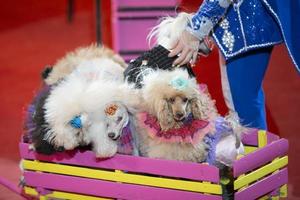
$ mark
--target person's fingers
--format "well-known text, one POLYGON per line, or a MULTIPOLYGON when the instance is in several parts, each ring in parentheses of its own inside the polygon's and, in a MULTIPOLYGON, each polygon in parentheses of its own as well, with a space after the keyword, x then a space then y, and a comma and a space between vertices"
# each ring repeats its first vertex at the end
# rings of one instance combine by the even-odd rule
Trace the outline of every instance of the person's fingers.
POLYGON ((184 48, 181 53, 179 57, 173 62, 173 65, 177 65, 183 61, 186 57, 189 52, 189 49, 188 48, 184 48))
POLYGON ((193 52, 191 51, 189 51, 184 60, 177 65, 181 65, 180 66, 185 64, 189 62, 191 59, 193 55, 193 52))
POLYGON ((170 42, 170 45, 169 50, 173 50, 176 46, 177 48, 177 44, 178 45, 180 40, 174 40, 170 42))
POLYGON ((173 56, 177 55, 183 51, 184 47, 180 42, 179 42, 175 48, 168 54, 168 57, 175 57, 173 56))
POLYGON ((191 66, 192 64, 193 66, 196 62, 198 56, 198 52, 196 51, 195 51, 192 56, 191 66))

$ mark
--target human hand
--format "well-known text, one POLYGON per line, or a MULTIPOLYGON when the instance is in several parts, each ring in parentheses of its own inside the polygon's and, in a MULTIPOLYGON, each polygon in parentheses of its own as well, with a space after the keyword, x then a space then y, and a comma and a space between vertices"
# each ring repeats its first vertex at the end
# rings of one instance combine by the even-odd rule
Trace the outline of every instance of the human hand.
POLYGON ((198 54, 198 50, 200 43, 199 39, 187 31, 184 31, 181 36, 171 49, 170 48, 171 51, 168 56, 171 57, 180 54, 178 58, 173 62, 173 65, 183 65, 189 62, 193 65, 196 62, 198 54))

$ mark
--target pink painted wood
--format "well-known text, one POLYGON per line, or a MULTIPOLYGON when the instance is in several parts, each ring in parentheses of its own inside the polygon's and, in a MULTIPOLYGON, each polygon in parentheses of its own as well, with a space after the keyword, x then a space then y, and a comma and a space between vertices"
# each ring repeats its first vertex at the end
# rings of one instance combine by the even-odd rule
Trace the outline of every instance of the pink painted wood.
POLYGON ((137 57, 141 55, 139 54, 133 54, 131 55, 126 55, 122 56, 125 61, 128 62, 129 62, 133 59, 137 58, 137 57))
MULTIPOLYGON (((157 24, 158 21, 160 16, 174 16, 175 14, 175 10, 172 11, 151 11, 135 12, 120 12, 118 13, 118 17, 128 17, 128 20, 130 20, 130 18, 139 17, 147 17, 156 18, 154 19, 157 24)), ((132 20, 131 22, 133 22, 132 20)))
POLYGON ((69 192, 72 192, 90 195, 104 197, 109 197, 125 199, 135 199, 152 200, 171 199, 173 200, 190 199, 220 200, 223 199, 219 196, 213 195, 207 195, 199 193, 168 189, 159 188, 139 185, 128 184, 105 181, 61 175, 44 173, 41 173, 25 171, 24 175, 27 185, 35 187, 40 187, 52 190, 57 190, 69 192))
POLYGON ((127 171, 140 173, 144 173, 162 176, 191 179, 191 180, 208 181, 216 183, 220 182, 219 181, 219 171, 216 167, 203 164, 199 164, 190 162, 185 162, 172 160, 168 160, 152 159, 148 158, 116 154, 113 158, 107 159, 102 159, 102 160, 95 158, 95 154, 90 151, 81 151, 79 150, 69 151, 62 153, 58 153, 50 156, 39 154, 35 152, 28 149, 28 144, 24 143, 20 143, 19 147, 20 151, 21 157, 25 159, 37 160, 50 162, 83 166, 99 168, 110 169, 114 169, 127 171))
POLYGON ((288 171, 286 167, 278 172, 259 181, 245 189, 239 192, 235 193, 235 199, 238 200, 249 200, 256 199, 259 197, 264 195, 285 184, 288 182, 288 171))
POLYGON ((288 141, 285 139, 281 139, 279 140, 274 142, 270 144, 263 148, 257 150, 240 159, 235 161, 234 164, 233 169, 234 177, 237 177, 242 174, 246 173, 259 167, 271 161, 277 157, 283 156, 287 154, 288 150, 288 141))
MULTIPOLYGON (((254 146, 258 146, 258 129, 251 129, 243 135, 242 140, 243 144, 254 146)), ((268 144, 279 139, 279 136, 276 135, 272 133, 268 132, 267 133, 267 140, 268 144)))
POLYGON ((119 6, 138 7, 154 7, 152 6, 160 7, 173 6, 178 4, 179 0, 160 0, 142 0, 144 1, 138 0, 114 0, 117 1, 119 6))
POLYGON ((115 36, 121 38, 119 41, 119 51, 137 51, 135 50, 145 51, 149 49, 149 46, 146 38, 150 31, 152 27, 154 27, 157 23, 157 19, 154 19, 150 20, 134 20, 134 22, 130 20, 126 20, 119 22, 118 26, 119 30, 122 30, 115 36))
POLYGON ((118 24, 118 11, 117 13, 118 5, 118 0, 113 0, 111 1, 112 11, 111 9, 112 13, 111 15, 112 19, 111 18, 112 26, 112 43, 113 49, 115 52, 119 52, 120 48, 119 46, 120 40, 120 38, 118 37, 120 33, 120 30, 118 24))
POLYGON ((113 0, 112 3, 112 20, 113 49, 117 52, 121 53, 122 56, 126 56, 126 62, 139 56, 140 52, 146 51, 150 48, 147 40, 147 36, 152 28, 158 23, 158 18, 166 16, 171 16, 175 15, 175 8, 179 1, 177 0, 167 0, 163 1, 159 0, 113 0), (137 52, 136 54, 132 54, 132 52, 137 52))

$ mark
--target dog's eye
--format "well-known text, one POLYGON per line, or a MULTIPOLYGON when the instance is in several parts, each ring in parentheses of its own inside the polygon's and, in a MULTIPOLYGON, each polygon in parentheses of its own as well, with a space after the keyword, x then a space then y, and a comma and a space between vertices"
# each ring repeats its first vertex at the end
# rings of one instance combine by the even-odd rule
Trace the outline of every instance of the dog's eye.
POLYGON ((118 123, 122 121, 121 120, 124 118, 120 116, 117 118, 117 121, 118 123))
POLYGON ((186 103, 188 100, 188 98, 183 98, 183 102, 186 103))
POLYGON ((170 98, 169 101, 170 103, 174 103, 175 102, 175 98, 170 98))

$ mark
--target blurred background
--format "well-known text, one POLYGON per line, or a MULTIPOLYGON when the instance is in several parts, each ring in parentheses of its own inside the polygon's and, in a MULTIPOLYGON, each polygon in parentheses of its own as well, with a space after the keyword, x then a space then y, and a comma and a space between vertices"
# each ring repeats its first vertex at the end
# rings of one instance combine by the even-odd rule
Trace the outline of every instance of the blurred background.
MULTIPOLYGON (((170 6, 164 1, 160 2, 165 11, 145 16, 135 16, 134 23, 126 21, 133 17, 116 8, 113 0, 104 0, 98 5, 96 0, 53 0, 49 1, 33 0, 11 0, 9 1, 1 1, 0 8, 0 114, 0 176, 8 179, 17 185, 20 174, 18 163, 20 159, 18 151, 18 143, 23 130, 24 110, 36 91, 41 85, 40 73, 45 66, 54 64, 58 58, 62 57, 67 52, 81 46, 86 46, 99 40, 107 46, 115 49, 127 60, 136 56, 147 48, 145 36, 150 31, 149 26, 155 25, 159 15, 174 13, 175 9, 189 12, 196 11, 202 0, 195 0, 169 1, 176 6, 170 6), (116 19, 123 19, 122 23, 116 25, 116 19), (142 38, 144 42, 137 42, 136 38, 142 38), (97 7, 100 12, 100 17, 96 14, 97 7), (98 22, 101 30, 97 32, 98 22), (133 26, 129 29, 128 33, 128 26, 133 26)), ((300 150, 300 140, 298 136, 300 128, 300 84, 299 75, 292 64, 284 45, 279 45, 274 48, 264 83, 269 131, 289 139, 290 144, 289 155, 289 199, 300 199, 300 173, 296 170, 300 169, 300 162, 297 154, 300 150)), ((227 112, 221 90, 220 74, 218 64, 218 51, 215 47, 213 53, 208 57, 200 59, 195 69, 199 81, 208 84, 209 91, 217 102, 217 107, 223 115, 227 112)), ((0 199, 23 199, 1 186, 0 185, 0 199)))

